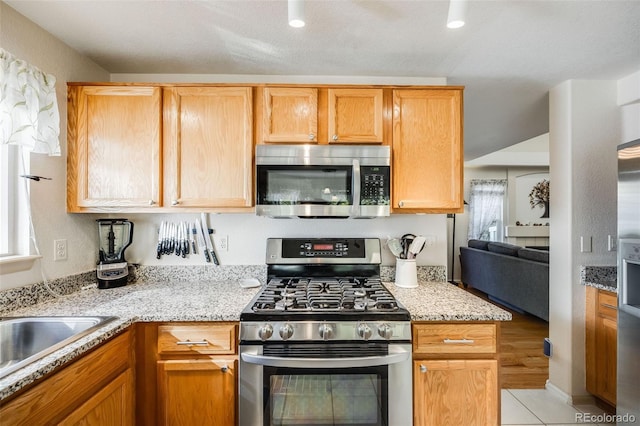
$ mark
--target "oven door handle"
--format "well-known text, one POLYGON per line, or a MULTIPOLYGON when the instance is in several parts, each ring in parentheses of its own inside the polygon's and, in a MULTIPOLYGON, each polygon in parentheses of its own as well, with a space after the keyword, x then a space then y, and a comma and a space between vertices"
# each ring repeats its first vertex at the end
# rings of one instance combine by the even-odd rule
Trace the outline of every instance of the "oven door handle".
POLYGON ((367 367, 396 364, 408 360, 410 356, 410 351, 403 351, 382 356, 353 357, 345 358, 288 358, 259 355, 255 353, 241 353, 241 358, 244 362, 266 366, 290 368, 338 368, 367 367))

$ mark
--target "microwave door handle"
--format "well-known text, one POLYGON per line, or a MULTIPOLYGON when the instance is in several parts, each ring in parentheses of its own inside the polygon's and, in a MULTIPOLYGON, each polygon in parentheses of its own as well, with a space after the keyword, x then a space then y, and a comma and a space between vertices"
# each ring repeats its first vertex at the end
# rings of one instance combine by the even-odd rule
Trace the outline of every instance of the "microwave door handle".
POLYGON ((399 363, 408 360, 410 353, 407 351, 387 355, 345 358, 286 358, 260 355, 249 353, 241 353, 241 358, 244 362, 266 366, 290 368, 339 368, 366 367, 388 365, 399 363))
POLYGON ((352 216, 359 216, 360 214, 361 185, 361 178, 360 163, 358 159, 353 159, 352 164, 352 187, 353 191, 352 204, 351 212, 352 210, 352 216))

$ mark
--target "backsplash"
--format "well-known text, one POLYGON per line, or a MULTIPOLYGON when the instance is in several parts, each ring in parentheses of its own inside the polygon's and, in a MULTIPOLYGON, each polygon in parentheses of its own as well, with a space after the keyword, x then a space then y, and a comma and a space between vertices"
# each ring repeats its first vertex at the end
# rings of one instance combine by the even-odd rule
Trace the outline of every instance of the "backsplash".
MULTIPOLYGON (((131 265, 130 270, 130 282, 174 281, 178 282, 193 281, 223 281, 240 280, 244 278, 257 278, 262 284, 266 283, 267 273, 267 265, 228 265, 214 266, 208 265, 174 266, 155 266, 131 265)), ((5 315, 17 309, 48 301, 56 297, 47 288, 43 282, 34 284, 0 291, 0 315, 5 315)), ((64 296, 78 291, 87 286, 96 286, 96 275, 94 270, 83 273, 53 280, 47 282, 48 287, 57 293, 64 296)), ((439 281, 446 281, 446 266, 417 266, 418 281, 428 282, 439 281)), ((380 276, 383 282, 391 282, 395 281, 395 266, 381 266, 380 276)))

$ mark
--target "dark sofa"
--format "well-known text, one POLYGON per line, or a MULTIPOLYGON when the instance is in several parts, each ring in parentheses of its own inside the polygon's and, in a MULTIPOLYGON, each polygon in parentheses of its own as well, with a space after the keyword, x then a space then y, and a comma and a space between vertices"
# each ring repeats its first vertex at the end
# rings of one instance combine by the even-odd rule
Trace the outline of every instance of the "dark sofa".
POLYGON ((506 306, 534 315, 548 322, 549 302, 549 251, 533 249, 505 243, 476 240, 469 240, 468 247, 460 247, 461 271, 463 284, 486 293, 491 299, 506 306))

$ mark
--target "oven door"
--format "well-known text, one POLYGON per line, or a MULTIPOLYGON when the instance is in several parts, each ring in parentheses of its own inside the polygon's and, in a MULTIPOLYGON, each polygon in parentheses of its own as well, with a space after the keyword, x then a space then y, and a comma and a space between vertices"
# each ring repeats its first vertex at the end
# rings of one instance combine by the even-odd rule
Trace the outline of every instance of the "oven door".
POLYGON ((350 425, 371 426, 412 425, 411 352, 410 344, 304 344, 241 346, 239 419, 241 426, 328 425, 350 425))

